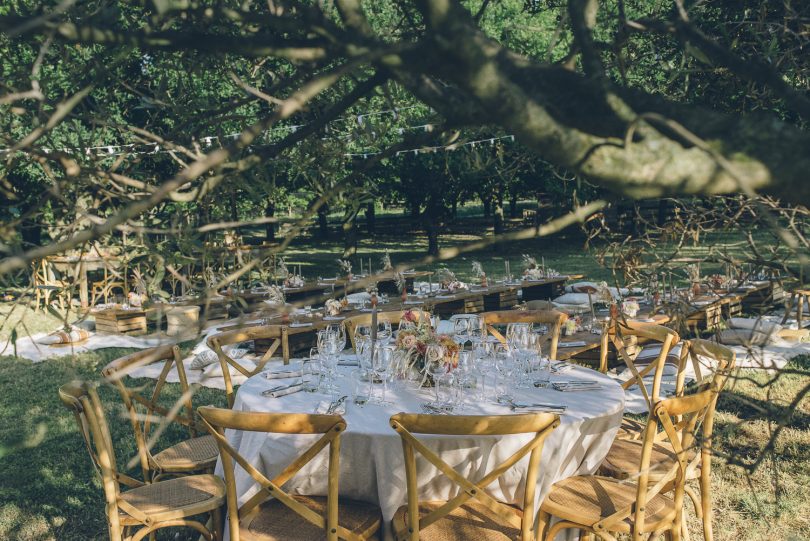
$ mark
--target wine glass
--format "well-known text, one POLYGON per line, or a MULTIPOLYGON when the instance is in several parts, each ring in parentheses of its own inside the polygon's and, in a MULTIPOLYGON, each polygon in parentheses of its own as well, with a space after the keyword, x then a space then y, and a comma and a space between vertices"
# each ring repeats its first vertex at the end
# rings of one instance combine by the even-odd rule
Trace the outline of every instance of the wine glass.
POLYGON ((378 321, 377 326, 377 339, 380 344, 387 344, 392 337, 392 330, 391 323, 388 319, 378 321))
POLYGON ((496 344, 494 349, 495 365, 496 371, 503 383, 503 392, 497 395, 497 401, 509 403, 514 399, 509 391, 509 382, 514 373, 516 363, 511 348, 505 344, 496 344))

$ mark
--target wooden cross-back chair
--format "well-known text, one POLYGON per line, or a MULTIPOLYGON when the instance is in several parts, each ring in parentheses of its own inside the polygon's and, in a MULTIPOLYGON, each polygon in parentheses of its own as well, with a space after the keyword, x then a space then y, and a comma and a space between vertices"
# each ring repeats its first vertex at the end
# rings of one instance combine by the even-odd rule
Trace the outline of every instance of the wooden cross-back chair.
POLYGON ((218 454, 214 439, 198 429, 194 415, 192 396, 178 346, 166 345, 137 352, 115 360, 103 368, 102 373, 105 379, 119 390, 132 425, 145 482, 155 481, 165 475, 180 475, 192 472, 213 472, 218 454), (152 449, 156 441, 169 423, 177 423, 186 427, 190 438, 155 453, 152 449), (136 386, 128 386, 126 377, 138 368, 162 363, 163 367, 156 380, 136 386), (160 403, 161 394, 166 388, 166 380, 172 368, 176 369, 182 394, 179 400, 170 405, 160 403))
POLYGON ((666 533, 669 540, 680 541, 683 524, 683 502, 691 455, 699 444, 711 436, 711 422, 705 422, 717 396, 717 391, 713 387, 693 395, 656 401, 648 417, 635 478, 622 480, 598 475, 570 477, 554 484, 542 504, 538 524, 538 540, 553 540, 562 529, 576 529, 595 534, 603 540, 616 541, 615 533, 629 534, 632 541, 639 541, 651 534, 666 533), (673 461, 663 464, 655 462, 655 449, 666 444, 672 451, 673 461), (561 520, 549 527, 551 515, 561 520), (657 436, 660 428, 665 437, 661 440, 657 436))
POLYGON ((534 540, 534 514, 538 471, 545 439, 559 424, 559 416, 548 413, 529 413, 505 416, 457 416, 447 417, 431 415, 399 413, 390 418, 391 425, 399 434, 402 440, 406 472, 407 504, 396 511, 392 525, 397 541, 425 541, 468 538, 482 541, 487 540, 518 539, 525 541, 534 540), (420 440, 415 434, 467 436, 471 435, 500 436, 523 434, 532 435, 531 439, 515 453, 475 481, 467 479, 420 440), (416 469, 416 454, 421 455, 459 488, 459 495, 447 502, 420 502, 418 498, 418 477, 416 469), (513 467, 525 456, 529 455, 521 509, 499 502, 486 493, 485 489, 513 467))
POLYGON ((75 382, 60 386, 59 397, 63 405, 73 413, 85 442, 93 465, 101 479, 105 496, 105 507, 111 541, 140 541, 159 529, 170 527, 189 527, 200 533, 207 541, 220 540, 220 509, 225 499, 225 487, 221 479, 211 474, 185 476, 149 484, 145 484, 118 471, 111 437, 101 402, 94 387, 90 384, 75 382), (209 513, 211 519, 211 529, 190 517, 209 513), (121 484, 131 488, 125 492, 121 490, 121 484))
POLYGON ((207 338, 207 345, 218 355, 225 384, 225 389, 229 407, 233 407, 235 397, 230 368, 232 367, 246 377, 250 377, 262 371, 265 366, 273 357, 280 347, 282 352, 282 360, 285 365, 290 362, 290 350, 289 335, 301 332, 311 332, 313 328, 292 329, 285 325, 265 325, 225 331, 207 338), (231 345, 254 340, 270 340, 272 344, 253 367, 248 367, 228 355, 223 348, 227 345, 231 345))
MULTIPOLYGON (((668 361, 672 350, 680 339, 679 335, 673 330, 661 325, 628 321, 622 321, 616 323, 616 330, 609 338, 612 342, 619 358, 625 363, 631 375, 622 385, 623 390, 627 390, 634 386, 638 387, 649 409, 660 399, 661 386, 664 373, 664 368, 668 361), (625 345, 629 336, 645 341, 648 347, 655 348, 659 353, 652 358, 645 358, 643 364, 637 363, 635 358, 629 354, 625 345)), ((617 438, 622 439, 641 439, 644 429, 644 424, 628 417, 624 417, 617 438)), ((683 364, 682 359, 675 362, 681 371, 683 364)), ((681 355, 685 354, 682 349, 681 355)))
MULTIPOLYGON (((392 327, 399 324, 403 317, 409 312, 413 314, 417 321, 420 321, 422 317, 429 318, 430 314, 420 310, 401 310, 397 311, 377 312, 378 322, 382 322, 387 321, 391 323, 392 327)), ((372 320, 372 313, 365 313, 349 317, 344 320, 347 336, 351 344, 353 350, 356 350, 355 343, 355 338, 354 334, 357 327, 365 325, 370 325, 372 320)))
MULTIPOLYGON (((684 343, 684 349, 687 353, 681 357, 684 364, 691 363, 696 375, 696 383, 686 388, 684 384, 685 370, 680 370, 677 396, 691 396, 709 390, 715 391, 713 401, 698 420, 703 422, 703 436, 699 449, 688 450, 688 462, 686 470, 686 481, 699 480, 700 496, 687 485, 685 491, 692 501, 698 517, 702 521, 704 540, 709 541, 713 538, 711 521, 712 515, 710 482, 713 421, 717 401, 736 363, 736 355, 734 351, 722 345, 702 339, 696 339, 684 343), (700 358, 713 360, 712 377, 702 376, 704 361, 700 358)), ((623 440, 616 439, 600 468, 601 473, 619 479, 631 479, 639 476, 640 459, 643 448, 641 441, 623 440)), ((653 446, 651 459, 652 467, 650 474, 655 477, 657 470, 669 468, 678 459, 672 447, 664 442, 658 442, 653 446)), ((661 441, 667 432, 656 433, 655 438, 661 441)))
POLYGON ((480 316, 488 333, 495 337, 499 342, 506 344, 506 338, 496 329, 494 325, 506 325, 512 323, 522 323, 543 324, 549 326, 549 333, 544 337, 549 344, 549 355, 550 360, 556 360, 560 334, 563 323, 568 319, 567 314, 556 310, 502 310, 482 313, 480 316))
POLYGON ((264 541, 309 541, 313 539, 364 541, 376 535, 381 523, 381 512, 376 505, 338 498, 339 462, 341 435, 346 430, 346 423, 340 415, 325 415, 285 413, 240 412, 206 406, 198 409, 199 413, 211 434, 215 437, 220 450, 225 480, 231 541, 260 539, 264 541), (272 479, 268 478, 234 448, 225 436, 225 429, 291 435, 322 435, 272 479), (328 481, 326 497, 292 495, 281 488, 328 446, 328 481), (239 506, 234 470, 237 463, 262 489, 239 506))
POLYGON ((44 300, 44 306, 47 308, 51 301, 51 297, 55 296, 59 304, 60 310, 64 310, 66 305, 70 305, 70 283, 55 276, 53 267, 45 258, 32 263, 32 286, 34 290, 36 304, 34 309, 38 311, 40 306, 40 302, 44 300))

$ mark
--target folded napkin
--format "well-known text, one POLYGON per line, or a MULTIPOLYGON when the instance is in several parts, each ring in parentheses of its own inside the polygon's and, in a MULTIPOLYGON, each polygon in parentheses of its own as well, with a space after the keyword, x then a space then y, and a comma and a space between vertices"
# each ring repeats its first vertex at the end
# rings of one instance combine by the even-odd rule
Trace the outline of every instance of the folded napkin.
MULTIPOLYGON (((315 414, 327 414, 332 403, 333 402, 327 401, 320 401, 314 411, 315 414)), ((344 399, 338 406, 334 408, 330 414, 342 415, 346 413, 346 402, 344 399)))
POLYGON ((260 394, 265 397, 277 398, 285 396, 291 394, 299 392, 303 389, 303 384, 296 384, 287 386, 289 385, 275 387, 264 391, 260 394))
POLYGON ((451 294, 447 294, 445 295, 436 295, 435 299, 450 299, 455 298, 455 295, 451 294))
POLYGON ((311 327, 314 324, 310 322, 299 322, 297 323, 292 323, 288 326, 291 328, 311 327))
POLYGON ((561 361, 552 363, 551 367, 551 371, 555 373, 562 373, 567 372, 573 369, 573 365, 570 364, 564 361, 561 361))
POLYGON ((419 305, 423 304, 423 301, 419 300, 407 300, 403 303, 406 305, 419 305))
POLYGON ((555 382, 551 384, 555 390, 563 392, 582 391, 593 390, 601 388, 601 384, 594 382, 584 382, 580 383, 570 382, 555 382))
POLYGON ((587 345, 587 342, 583 341, 572 341, 570 342, 560 342, 558 343, 558 347, 563 347, 561 348, 570 347, 582 347, 587 345))
POLYGON ((299 367, 298 369, 279 370, 273 371, 269 371, 262 373, 266 379, 276 379, 293 378, 297 378, 302 377, 302 371, 299 367))
POLYGON ((341 366, 354 367, 359 366, 359 361, 357 360, 343 359, 337 362, 337 366, 341 366))
POLYGON ((345 316, 324 316, 323 319, 325 321, 340 321, 345 319, 345 316))

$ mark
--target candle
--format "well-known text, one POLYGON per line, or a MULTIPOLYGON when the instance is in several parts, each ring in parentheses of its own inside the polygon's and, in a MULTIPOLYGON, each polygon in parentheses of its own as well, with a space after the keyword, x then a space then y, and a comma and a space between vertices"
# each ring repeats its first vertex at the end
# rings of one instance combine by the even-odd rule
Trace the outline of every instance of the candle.
POLYGON ((545 256, 541 256, 542 268, 542 273, 545 277, 546 273, 546 269, 544 257, 545 256))
POLYGON ((360 275, 364 274, 363 273, 363 260, 364 259, 360 258, 360 275))
POLYGON ((371 358, 373 363, 377 334, 378 319, 377 314, 377 307, 376 296, 372 295, 372 305, 371 328, 371 358))

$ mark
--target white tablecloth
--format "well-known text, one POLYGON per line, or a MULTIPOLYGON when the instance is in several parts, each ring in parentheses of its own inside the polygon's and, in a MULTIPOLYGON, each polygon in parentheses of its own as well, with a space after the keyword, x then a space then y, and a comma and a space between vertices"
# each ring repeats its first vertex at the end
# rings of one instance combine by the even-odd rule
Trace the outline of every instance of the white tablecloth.
MULTIPOLYGON (((418 390, 404 388, 396 391, 389 389, 390 406, 368 404, 362 408, 349 404, 344 417, 349 427, 342 436, 339 487, 341 496, 378 504, 382 510, 385 525, 384 538, 391 539, 390 521, 397 508, 406 503, 406 482, 400 437, 388 424, 390 416, 398 412, 421 413, 421 404, 432 397, 431 389, 418 390)), ((515 399, 564 404, 569 408, 561 417, 561 425, 548 437, 544 446, 538 482, 538 506, 554 482, 573 475, 594 473, 611 446, 621 421, 624 405, 624 393, 615 381, 590 369, 578 367, 556 376, 552 380, 595 380, 601 382, 601 389, 576 392, 559 392, 552 389, 514 389, 515 399)), ((516 451, 530 436, 518 435, 502 437, 465 437, 431 436, 429 445, 462 474, 471 479, 477 479, 516 451)), ((278 473, 315 440, 316 436, 269 435, 262 433, 227 431, 226 435, 233 446, 270 478, 278 473)), ((275 399, 262 397, 261 391, 289 380, 270 380, 258 375, 247 380, 237 393, 234 409, 244 411, 289 412, 311 413, 319 401, 328 401, 330 397, 322 394, 301 392, 275 399)), ((327 454, 325 450, 285 486, 294 494, 326 495, 327 454)), ((421 500, 447 500, 457 495, 457 488, 425 460, 417 460, 421 500)), ((528 461, 526 457, 487 489, 498 500, 519 505, 528 461)), ((509 408, 492 403, 469 400, 458 414, 510 414, 509 408)), ((237 465, 236 480, 240 505, 256 492, 257 484, 237 465)), ((344 370, 345 378, 337 378, 343 394, 350 395, 349 369, 344 370)))

